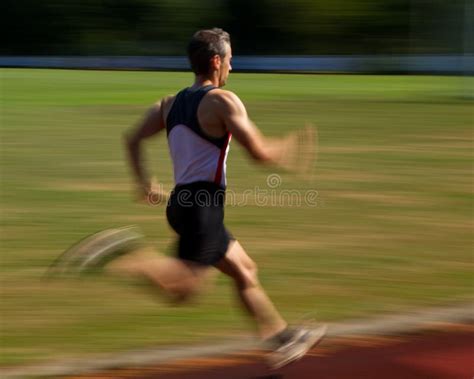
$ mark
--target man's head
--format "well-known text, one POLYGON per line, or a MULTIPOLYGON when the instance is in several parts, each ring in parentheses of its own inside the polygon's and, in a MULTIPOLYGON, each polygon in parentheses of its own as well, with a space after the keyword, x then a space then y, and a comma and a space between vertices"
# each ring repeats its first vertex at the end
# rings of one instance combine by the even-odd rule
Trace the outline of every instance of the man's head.
POLYGON ((219 87, 225 85, 231 66, 230 62, 232 55, 230 43, 230 37, 228 33, 218 28, 200 30, 194 34, 188 46, 188 56, 192 69, 197 76, 210 76, 217 75, 219 80, 219 87))

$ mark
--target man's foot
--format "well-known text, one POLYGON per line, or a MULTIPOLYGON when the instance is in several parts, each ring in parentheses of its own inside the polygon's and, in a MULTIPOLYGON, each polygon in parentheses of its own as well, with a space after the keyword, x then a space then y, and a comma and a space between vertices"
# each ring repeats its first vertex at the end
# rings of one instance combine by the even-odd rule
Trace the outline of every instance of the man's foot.
POLYGON ((94 234, 85 238, 72 246, 56 259, 51 266, 46 275, 48 277, 71 275, 78 275, 100 269, 110 261, 139 247, 143 239, 143 236, 138 227, 132 226, 127 227, 108 229, 94 234))
POLYGON ((273 369, 277 369, 282 367, 303 357, 311 348, 315 346, 321 341, 325 334, 327 329, 327 325, 322 325, 315 327, 301 327, 294 330, 292 337, 275 348, 272 352, 267 355, 266 359, 269 366, 273 369))

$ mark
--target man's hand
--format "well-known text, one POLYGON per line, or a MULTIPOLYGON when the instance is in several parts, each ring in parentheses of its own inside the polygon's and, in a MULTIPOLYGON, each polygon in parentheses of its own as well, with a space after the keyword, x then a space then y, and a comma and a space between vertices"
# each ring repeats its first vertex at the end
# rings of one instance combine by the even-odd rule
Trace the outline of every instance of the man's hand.
POLYGON ((137 201, 144 203, 148 205, 155 206, 163 204, 167 204, 169 197, 169 192, 164 189, 162 185, 157 182, 154 177, 150 183, 138 186, 137 193, 137 201))
POLYGON ((308 123, 303 129, 292 132, 278 141, 273 142, 275 151, 274 153, 276 157, 275 161, 277 165, 284 169, 311 180, 314 163, 316 159, 317 149, 317 131, 315 127, 308 123))

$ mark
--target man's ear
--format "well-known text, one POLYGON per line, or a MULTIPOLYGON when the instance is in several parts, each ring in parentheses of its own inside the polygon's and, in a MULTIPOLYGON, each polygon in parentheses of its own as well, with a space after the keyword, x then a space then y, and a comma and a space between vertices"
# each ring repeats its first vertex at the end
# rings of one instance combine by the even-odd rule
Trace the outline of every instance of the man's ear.
POLYGON ((221 62, 222 64, 221 57, 217 54, 213 56, 210 61, 211 61, 211 67, 216 70, 219 70, 220 68, 221 62))

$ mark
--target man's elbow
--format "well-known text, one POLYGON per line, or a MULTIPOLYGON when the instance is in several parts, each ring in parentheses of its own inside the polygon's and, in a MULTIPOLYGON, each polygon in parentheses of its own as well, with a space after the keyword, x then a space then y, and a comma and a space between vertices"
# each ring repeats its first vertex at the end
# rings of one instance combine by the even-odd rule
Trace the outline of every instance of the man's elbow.
POLYGON ((139 144, 139 142, 132 133, 128 132, 125 132, 123 135, 123 141, 125 146, 128 150, 132 150, 136 148, 139 144))

